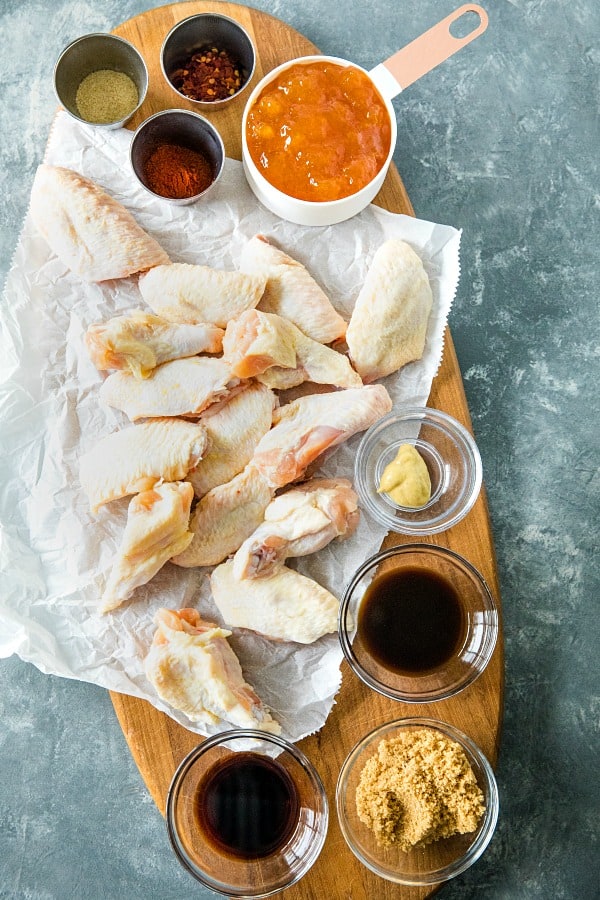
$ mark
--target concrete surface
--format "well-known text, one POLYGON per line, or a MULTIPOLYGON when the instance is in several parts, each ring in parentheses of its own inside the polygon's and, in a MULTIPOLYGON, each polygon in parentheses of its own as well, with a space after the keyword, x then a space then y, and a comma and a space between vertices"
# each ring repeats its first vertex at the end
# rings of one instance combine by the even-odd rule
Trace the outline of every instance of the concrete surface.
MULTIPOLYGON (((487 34, 395 101, 400 132, 395 160, 418 216, 463 227, 461 284, 450 321, 483 463, 498 556, 506 636, 506 709, 498 776, 502 813, 496 834, 485 855, 472 869, 440 890, 442 900, 590 900, 600 896, 598 754, 600 703, 598 680, 598 382, 599 144, 600 4, 595 0, 482 0, 492 19, 487 34)), ((147 793, 129 753, 105 690, 45 675, 14 657, 0 662, 0 899, 5 900, 169 900, 208 897, 181 869, 170 851, 162 819, 147 793)), ((7 272, 53 113, 52 68, 61 48, 81 33, 107 29, 155 4, 144 0, 46 0, 0 1, 2 124, 0 131, 0 242, 2 281, 7 272)), ((370 68, 460 5, 454 0, 335 0, 261 0, 253 4, 287 21, 327 53, 342 55, 370 68)))

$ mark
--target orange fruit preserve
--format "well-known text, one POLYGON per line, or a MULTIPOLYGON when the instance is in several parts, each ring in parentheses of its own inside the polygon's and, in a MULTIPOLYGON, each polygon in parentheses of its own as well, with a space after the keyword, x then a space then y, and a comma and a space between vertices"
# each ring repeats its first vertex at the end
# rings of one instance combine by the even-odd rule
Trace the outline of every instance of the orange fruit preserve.
POLYGON ((391 126, 389 113, 381 96, 366 73, 353 66, 344 66, 326 61, 295 64, 283 71, 262 90, 247 114, 246 137, 250 157, 264 178, 277 189, 294 198, 317 202, 337 200, 356 193, 375 177, 387 160, 391 143, 391 126))

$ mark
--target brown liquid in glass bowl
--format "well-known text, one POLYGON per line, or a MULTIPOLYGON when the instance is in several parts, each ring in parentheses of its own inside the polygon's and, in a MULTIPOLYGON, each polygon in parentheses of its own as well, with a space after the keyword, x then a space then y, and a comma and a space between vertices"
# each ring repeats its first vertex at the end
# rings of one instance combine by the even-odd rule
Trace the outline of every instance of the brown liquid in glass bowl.
POLYGON ((437 573, 417 567, 409 567, 386 572, 375 578, 366 590, 359 609, 357 623, 357 634, 367 652, 383 667, 398 674, 420 675, 444 665, 461 647, 466 635, 466 618, 460 598, 452 585, 437 573))
POLYGON ((202 838, 224 856, 240 859, 259 859, 278 852, 287 842, 293 833, 298 821, 300 805, 297 789, 287 770, 276 761, 259 753, 238 752, 214 765, 202 778, 196 793, 196 821, 202 838))

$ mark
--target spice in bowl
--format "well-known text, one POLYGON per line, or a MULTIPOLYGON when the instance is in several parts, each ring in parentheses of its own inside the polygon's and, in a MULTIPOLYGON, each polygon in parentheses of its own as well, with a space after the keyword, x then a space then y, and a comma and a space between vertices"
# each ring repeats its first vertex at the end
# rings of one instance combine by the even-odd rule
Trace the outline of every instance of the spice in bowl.
POLYGON ((203 193, 213 181, 213 173, 211 164, 201 153, 190 148, 171 143, 161 143, 151 154, 145 164, 145 178, 147 186, 153 192, 169 199, 186 199, 203 193))
POLYGON ((205 46, 196 51, 177 69, 171 75, 171 82, 178 91, 193 100, 205 102, 212 102, 226 99, 234 95, 242 86, 241 66, 238 60, 226 50, 213 46, 205 46))
POLYGON ((181 96, 196 104, 217 107, 235 100, 241 94, 252 78, 256 60, 255 49, 247 32, 235 19, 216 13, 200 13, 188 17, 176 24, 166 36, 161 49, 161 68, 168 83, 181 96))
POLYGON ((137 129, 131 143, 130 158, 133 171, 139 182, 156 196, 161 197, 175 205, 187 205, 195 202, 209 192, 219 179, 224 167, 225 153, 223 142, 217 129, 206 119, 195 112, 174 109, 161 111, 146 119, 137 129))
POLYGON ((81 118, 92 124, 106 124, 127 119, 135 109, 139 101, 138 89, 132 78, 123 72, 106 69, 101 69, 89 73, 79 84, 76 94, 76 107, 81 118))
POLYGON ((356 808, 359 819, 374 832, 377 843, 383 847, 395 844, 406 853, 416 846, 422 846, 456 834, 468 834, 475 831, 485 811, 484 796, 466 754, 458 743, 434 730, 424 728, 397 734, 394 738, 380 741, 375 754, 368 759, 362 770, 356 792, 356 808))

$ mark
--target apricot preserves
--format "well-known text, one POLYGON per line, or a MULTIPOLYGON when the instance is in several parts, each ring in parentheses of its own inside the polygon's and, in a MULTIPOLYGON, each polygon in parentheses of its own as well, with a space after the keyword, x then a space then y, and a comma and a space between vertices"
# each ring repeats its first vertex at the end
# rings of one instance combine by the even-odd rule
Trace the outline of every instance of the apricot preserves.
POLYGON ((387 160, 391 143, 391 126, 389 114, 383 99, 366 73, 356 67, 321 61, 306 63, 298 63, 283 71, 263 89, 249 111, 246 124, 246 138, 250 156, 263 177, 277 189, 296 199, 320 202, 340 199, 356 193, 375 177, 387 160))

